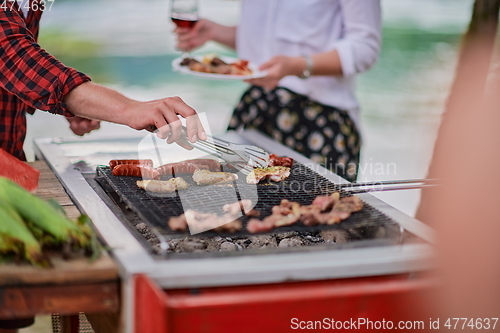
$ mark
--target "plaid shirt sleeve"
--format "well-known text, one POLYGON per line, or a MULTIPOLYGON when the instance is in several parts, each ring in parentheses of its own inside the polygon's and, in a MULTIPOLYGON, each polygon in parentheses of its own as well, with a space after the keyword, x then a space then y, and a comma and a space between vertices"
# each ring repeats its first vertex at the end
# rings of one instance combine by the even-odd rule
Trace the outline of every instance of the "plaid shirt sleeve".
POLYGON ((36 36, 28 29, 24 20, 18 12, 0 9, 0 87, 17 97, 31 107, 50 112, 67 116, 73 116, 67 110, 63 99, 66 94, 79 85, 90 80, 88 76, 64 65, 39 46, 36 42, 36 36))

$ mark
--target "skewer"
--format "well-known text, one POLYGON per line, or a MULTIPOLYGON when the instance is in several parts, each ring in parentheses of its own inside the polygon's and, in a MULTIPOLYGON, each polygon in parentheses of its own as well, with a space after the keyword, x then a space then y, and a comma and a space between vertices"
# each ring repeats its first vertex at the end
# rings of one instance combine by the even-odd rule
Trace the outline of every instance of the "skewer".
POLYGON ((380 181, 376 181, 356 183, 336 184, 337 187, 344 188, 357 187, 372 186, 395 185, 399 184, 403 184, 422 183, 426 185, 437 185, 437 179, 410 179, 408 180, 396 180, 380 181))
MULTIPOLYGON (((393 187, 382 187, 378 188, 362 189, 356 189, 351 190, 348 188, 341 189, 351 194, 356 194, 374 192, 392 191, 397 190, 406 190, 417 189, 421 189, 425 187, 430 187, 438 185, 436 184, 424 184, 420 185, 399 186, 393 187)), ((379 185, 380 184, 376 184, 375 186, 379 185)))

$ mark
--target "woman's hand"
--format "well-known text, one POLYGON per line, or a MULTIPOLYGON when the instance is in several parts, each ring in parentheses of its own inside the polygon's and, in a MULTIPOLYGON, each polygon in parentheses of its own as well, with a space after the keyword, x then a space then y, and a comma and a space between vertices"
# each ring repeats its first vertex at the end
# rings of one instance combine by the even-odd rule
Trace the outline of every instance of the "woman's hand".
POLYGON ((272 58, 267 62, 263 64, 259 67, 259 70, 268 72, 267 76, 262 78, 246 80, 244 81, 253 85, 260 86, 264 88, 269 90, 273 89, 277 86, 279 81, 286 76, 291 75, 300 75, 306 66, 305 58, 299 57, 289 57, 281 55, 272 58))
POLYGON ((235 49, 236 27, 232 27, 224 26, 209 20, 204 19, 200 19, 193 28, 176 28, 173 32, 177 34, 177 43, 176 47, 181 51, 188 52, 203 45, 208 41, 214 41, 235 49))
POLYGON ((203 45, 208 41, 212 40, 214 36, 214 30, 216 30, 216 24, 210 20, 201 19, 195 24, 193 28, 176 28, 173 32, 177 34, 177 43, 176 47, 181 51, 188 52, 203 45))

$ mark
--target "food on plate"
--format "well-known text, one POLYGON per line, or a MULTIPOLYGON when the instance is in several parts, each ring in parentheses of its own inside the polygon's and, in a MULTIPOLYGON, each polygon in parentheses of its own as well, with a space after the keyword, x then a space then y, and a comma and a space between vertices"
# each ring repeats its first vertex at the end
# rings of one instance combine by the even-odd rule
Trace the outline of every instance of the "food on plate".
POLYGON ((252 75, 252 70, 248 66, 248 61, 239 59, 232 63, 226 63, 221 59, 215 56, 205 56, 201 62, 195 59, 191 58, 184 58, 180 64, 182 66, 187 66, 190 70, 198 72, 218 74, 233 75, 252 75))
POLYGON ((168 180, 145 180, 136 182, 137 186, 145 190, 156 193, 172 193, 178 190, 183 190, 188 189, 189 185, 183 178, 179 177, 175 177, 168 180))
POLYGON ((153 167, 153 161, 150 159, 117 159, 115 160, 110 160, 109 163, 110 168, 113 169, 118 165, 130 164, 131 165, 139 165, 149 167, 153 167))
POLYGON ((127 176, 140 177, 148 179, 157 179, 161 176, 158 170, 154 168, 140 165, 139 164, 135 165, 131 164, 122 164, 115 166, 112 170, 112 174, 115 176, 127 176))
POLYGON ((269 154, 269 167, 276 166, 292 167, 293 163, 293 158, 287 157, 280 157, 274 154, 269 154))
POLYGON ((254 168, 247 176, 245 181, 249 184, 257 184, 265 179, 270 179, 271 181, 278 182, 282 181, 286 179, 290 176, 290 167, 278 166, 263 168, 254 168))
POLYGON ((342 198, 337 191, 328 196, 319 196, 314 199, 312 205, 301 205, 298 203, 283 199, 280 204, 272 208, 272 214, 261 220, 254 218, 250 219, 247 225, 247 229, 250 233, 265 232, 281 226, 290 225, 300 221, 305 225, 312 226, 312 225, 323 224, 329 225, 341 222, 349 217, 352 213, 360 211, 363 207, 363 202, 356 195, 342 198))
POLYGON ((38 183, 40 172, 26 163, 21 161, 4 150, 0 148, 0 176, 5 177, 15 182, 30 192, 34 192, 38 187, 38 183))
POLYGON ((196 170, 191 178, 195 181, 197 185, 211 185, 228 183, 232 183, 233 181, 238 179, 238 175, 233 173, 225 172, 212 172, 208 170, 196 170))
POLYGON ((157 168, 161 176, 166 176, 184 174, 194 174, 195 171, 201 169, 212 171, 221 171, 221 165, 218 161, 211 159, 193 159, 180 162, 172 163, 165 164, 157 168))

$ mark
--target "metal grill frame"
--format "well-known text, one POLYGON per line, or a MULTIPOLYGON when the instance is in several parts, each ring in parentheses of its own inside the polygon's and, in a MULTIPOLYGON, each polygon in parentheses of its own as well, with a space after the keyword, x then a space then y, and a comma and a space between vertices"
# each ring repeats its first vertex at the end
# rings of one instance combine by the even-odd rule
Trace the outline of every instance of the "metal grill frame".
MULTIPOLYGON (((286 281, 316 280, 353 277, 372 276, 422 271, 431 268, 431 260, 434 252, 431 245, 434 238, 432 229, 420 222, 390 206, 368 193, 358 195, 363 201, 396 221, 406 230, 429 243, 396 245, 377 248, 357 248, 338 251, 332 250, 270 254, 255 256, 222 257, 156 261, 104 203, 77 169, 71 163, 59 145, 74 142, 82 142, 74 139, 50 138, 35 139, 35 146, 38 157, 46 160, 80 210, 89 215, 96 229, 102 238, 112 250, 112 254, 120 266, 122 278, 126 281, 133 275, 141 273, 148 275, 162 288, 189 288, 267 283, 276 283, 286 281)), ((268 152, 291 157, 303 164, 310 165, 335 184, 348 182, 288 148, 255 131, 250 130, 237 134, 231 134, 223 137, 229 141, 266 147, 268 152)), ((113 142, 108 137, 102 141, 113 142)))
MULTIPOLYGON (((156 197, 137 187, 136 181, 141 178, 133 177, 121 177, 112 175, 109 167, 97 166, 96 179, 103 187, 104 191, 111 195, 116 195, 125 203, 126 207, 134 212, 144 222, 167 238, 179 238, 190 236, 189 232, 176 232, 169 229, 166 222, 169 217, 181 215, 184 211, 180 197, 175 193, 168 197, 156 197)), ((340 192, 342 197, 350 195, 343 191, 333 183, 299 162, 295 162, 290 177, 281 183, 255 185, 258 198, 251 198, 256 205, 255 209, 261 212, 260 219, 271 214, 271 209, 274 205, 278 205, 283 198, 308 206, 317 195, 329 195, 334 192, 340 192), (308 188, 299 189, 291 189, 294 184, 302 185, 309 180, 308 188)), ((347 219, 338 224, 326 225, 306 226, 299 222, 289 226, 284 226, 271 230, 268 234, 291 231, 304 232, 313 232, 322 230, 341 229, 397 225, 397 223, 384 214, 365 203, 363 209, 359 212, 354 213, 347 219)), ((223 215, 222 206, 225 202, 216 199, 225 199, 228 195, 237 193, 239 197, 248 185, 240 183, 236 186, 192 186, 182 192, 184 202, 190 204, 189 208, 204 212, 211 212, 223 215), (212 198, 208 202, 204 197, 212 198)), ((212 231, 207 231, 194 236, 198 237, 208 237, 225 236, 236 237, 256 235, 248 233, 245 228, 249 217, 242 217, 243 229, 235 233, 220 233, 212 231)), ((190 183, 189 176, 182 177, 190 183)))

